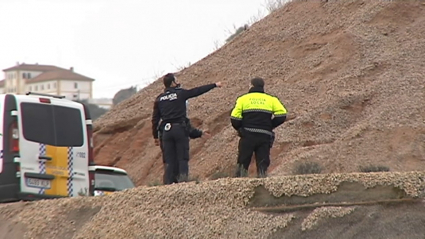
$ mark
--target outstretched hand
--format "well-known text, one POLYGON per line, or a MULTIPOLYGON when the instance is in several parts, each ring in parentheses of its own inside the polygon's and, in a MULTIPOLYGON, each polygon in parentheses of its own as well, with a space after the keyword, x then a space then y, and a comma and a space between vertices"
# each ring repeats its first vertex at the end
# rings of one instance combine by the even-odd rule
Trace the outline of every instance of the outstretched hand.
POLYGON ((209 131, 204 131, 202 135, 202 138, 206 138, 207 139, 211 138, 211 135, 209 131))
POLYGON ((217 87, 222 87, 223 85, 223 83, 221 82, 217 82, 215 83, 217 87))

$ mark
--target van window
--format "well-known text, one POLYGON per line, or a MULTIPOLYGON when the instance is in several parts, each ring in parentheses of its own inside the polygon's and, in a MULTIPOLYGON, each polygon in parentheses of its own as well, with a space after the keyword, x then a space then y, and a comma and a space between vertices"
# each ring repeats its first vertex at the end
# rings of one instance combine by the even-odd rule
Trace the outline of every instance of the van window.
POLYGON ((54 105, 31 103, 21 103, 22 127, 23 135, 26 140, 56 146, 78 147, 83 145, 84 141, 81 111, 78 109, 54 105))

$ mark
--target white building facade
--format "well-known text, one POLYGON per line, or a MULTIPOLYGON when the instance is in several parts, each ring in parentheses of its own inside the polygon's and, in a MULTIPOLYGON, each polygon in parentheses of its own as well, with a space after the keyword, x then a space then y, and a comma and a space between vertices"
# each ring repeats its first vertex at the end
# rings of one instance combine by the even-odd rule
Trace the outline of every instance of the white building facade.
POLYGON ((88 100, 92 99, 93 86, 92 88, 94 79, 75 73, 73 68, 65 69, 49 65, 27 64, 18 64, 15 66, 4 70, 4 80, 0 82, 0 93, 23 94, 30 91, 33 92, 42 93, 65 96, 67 99, 76 100, 88 100))

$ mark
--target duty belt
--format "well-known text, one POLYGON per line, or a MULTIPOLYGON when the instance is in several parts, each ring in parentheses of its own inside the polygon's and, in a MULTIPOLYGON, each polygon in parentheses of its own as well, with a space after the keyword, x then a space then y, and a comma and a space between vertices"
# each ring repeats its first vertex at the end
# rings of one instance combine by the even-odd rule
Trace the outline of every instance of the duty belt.
POLYGON ((268 130, 253 128, 245 128, 244 126, 244 129, 250 132, 259 133, 267 134, 271 136, 273 136, 273 132, 268 131, 268 130))

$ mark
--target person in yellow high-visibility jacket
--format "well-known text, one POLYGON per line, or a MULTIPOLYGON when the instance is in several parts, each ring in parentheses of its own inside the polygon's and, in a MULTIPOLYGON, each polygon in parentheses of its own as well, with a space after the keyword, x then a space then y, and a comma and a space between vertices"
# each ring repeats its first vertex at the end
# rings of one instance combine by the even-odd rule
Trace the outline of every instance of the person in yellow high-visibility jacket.
POLYGON ((234 129, 237 130, 240 137, 238 148, 237 168, 235 176, 240 177, 247 173, 253 153, 255 152, 256 164, 258 177, 266 177, 268 168, 270 164, 270 150, 274 141, 274 129, 284 123, 286 119, 287 110, 277 97, 264 93, 264 79, 257 77, 251 80, 250 88, 249 92, 237 98, 235 106, 231 113, 231 123, 234 129))

